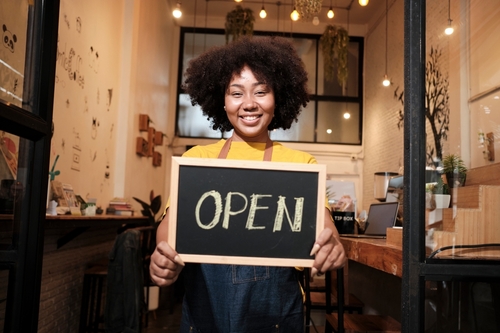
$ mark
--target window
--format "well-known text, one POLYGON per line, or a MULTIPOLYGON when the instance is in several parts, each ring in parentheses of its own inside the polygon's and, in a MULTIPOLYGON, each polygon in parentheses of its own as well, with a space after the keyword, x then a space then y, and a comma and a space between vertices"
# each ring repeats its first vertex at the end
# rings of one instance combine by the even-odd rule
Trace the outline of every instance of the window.
MULTIPOLYGON (((348 64, 349 76, 345 86, 340 86, 337 81, 327 81, 323 75, 323 59, 319 43, 321 35, 303 34, 295 34, 283 37, 291 39, 304 63, 309 75, 310 102, 302 111, 298 120, 289 130, 276 130, 271 133, 272 140, 295 142, 361 145, 362 121, 362 85, 363 37, 350 37, 348 53, 348 64)), ((179 66, 177 107, 176 120, 176 136, 190 138, 210 138, 215 139, 229 136, 231 134, 213 130, 209 120, 203 115, 199 106, 192 106, 188 95, 182 92, 181 85, 184 79, 183 75, 188 65, 189 61, 214 46, 225 45, 224 29, 205 29, 181 28, 181 38, 179 66)), ((254 38, 270 34, 263 32, 254 32, 254 38)))

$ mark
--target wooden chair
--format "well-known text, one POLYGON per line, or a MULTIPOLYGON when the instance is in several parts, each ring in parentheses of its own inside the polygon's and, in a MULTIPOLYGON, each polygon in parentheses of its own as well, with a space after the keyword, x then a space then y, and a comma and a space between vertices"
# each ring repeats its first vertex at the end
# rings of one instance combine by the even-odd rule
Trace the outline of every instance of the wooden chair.
POLYGON ((342 333, 361 333, 374 332, 397 333, 401 333, 401 327, 400 323, 390 316, 382 315, 371 315, 355 313, 345 313, 344 300, 344 268, 342 268, 337 270, 337 284, 338 296, 337 313, 334 313, 332 307, 327 308, 326 313, 326 322, 325 333, 335 332, 342 333))

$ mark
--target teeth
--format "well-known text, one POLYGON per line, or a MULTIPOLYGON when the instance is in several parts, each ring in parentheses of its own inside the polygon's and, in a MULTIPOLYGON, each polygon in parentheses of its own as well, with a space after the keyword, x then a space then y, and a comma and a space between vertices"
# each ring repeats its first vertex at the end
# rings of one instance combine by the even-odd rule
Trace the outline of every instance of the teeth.
POLYGON ((254 120, 258 118, 257 116, 244 116, 243 119, 250 121, 254 120))

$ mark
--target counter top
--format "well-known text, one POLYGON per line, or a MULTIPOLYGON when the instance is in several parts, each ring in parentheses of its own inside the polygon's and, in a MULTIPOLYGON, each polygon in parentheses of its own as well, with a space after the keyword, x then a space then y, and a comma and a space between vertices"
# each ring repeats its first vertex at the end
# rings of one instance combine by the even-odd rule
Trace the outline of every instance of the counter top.
POLYGON ((402 247, 400 246, 387 244, 386 239, 354 238, 344 237, 340 237, 341 242, 344 247, 346 254, 349 259, 399 277, 402 277, 402 247))

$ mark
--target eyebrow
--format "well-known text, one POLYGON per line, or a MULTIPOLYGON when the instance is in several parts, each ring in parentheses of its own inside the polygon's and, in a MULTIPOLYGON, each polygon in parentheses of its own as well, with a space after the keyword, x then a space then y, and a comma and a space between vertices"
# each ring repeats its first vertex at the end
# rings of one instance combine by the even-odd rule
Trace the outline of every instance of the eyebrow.
MULTIPOLYGON (((264 82, 256 82, 251 85, 255 87, 261 85, 266 85, 266 86, 268 85, 264 82)), ((229 87, 236 87, 243 88, 243 85, 235 83, 231 84, 230 83, 229 87)))

